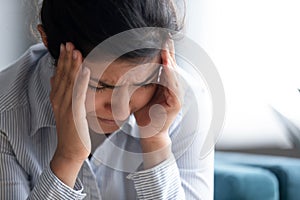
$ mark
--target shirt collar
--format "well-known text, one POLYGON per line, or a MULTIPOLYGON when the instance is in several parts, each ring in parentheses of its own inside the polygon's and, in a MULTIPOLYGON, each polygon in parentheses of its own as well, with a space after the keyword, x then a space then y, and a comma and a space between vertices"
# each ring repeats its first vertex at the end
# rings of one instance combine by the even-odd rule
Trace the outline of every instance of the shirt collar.
POLYGON ((135 118, 133 114, 131 114, 128 118, 126 122, 120 127, 120 130, 124 131, 122 132, 124 133, 138 139, 139 137, 139 133, 138 126, 137 126, 135 118))

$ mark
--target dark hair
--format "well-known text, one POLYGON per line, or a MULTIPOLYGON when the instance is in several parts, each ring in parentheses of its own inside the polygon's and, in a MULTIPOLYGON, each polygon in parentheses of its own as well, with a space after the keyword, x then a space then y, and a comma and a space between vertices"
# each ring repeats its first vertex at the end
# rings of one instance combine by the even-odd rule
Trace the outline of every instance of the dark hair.
MULTIPOLYGON (((78 50, 80 50, 84 57, 88 55, 90 51, 103 41, 112 36, 121 32, 135 28, 150 27, 157 27, 169 29, 175 32, 180 31, 183 27, 184 16, 180 21, 175 4, 173 0, 44 0, 42 5, 41 14, 41 22, 47 36, 48 44, 48 50, 56 61, 59 56, 59 47, 61 43, 72 42, 78 50)), ((128 58, 152 56, 160 51, 156 49, 140 49, 126 54, 124 57, 128 58)))

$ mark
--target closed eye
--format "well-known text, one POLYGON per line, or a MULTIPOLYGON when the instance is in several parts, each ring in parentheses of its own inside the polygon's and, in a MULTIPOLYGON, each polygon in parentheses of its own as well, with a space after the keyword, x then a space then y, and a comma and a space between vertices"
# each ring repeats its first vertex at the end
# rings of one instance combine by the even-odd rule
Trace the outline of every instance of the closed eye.
POLYGON ((149 84, 145 84, 140 87, 148 88, 146 87, 151 87, 155 85, 154 83, 147 83, 149 84))
POLYGON ((103 86, 98 87, 100 86, 96 87, 94 86, 89 84, 88 87, 90 89, 95 92, 102 92, 107 88, 103 86))
MULTIPOLYGON (((141 87, 145 88, 154 86, 157 78, 159 78, 160 74, 161 67, 160 67, 152 73, 146 80, 140 83, 133 84, 133 86, 140 87, 141 87), (159 73, 156 77, 156 72, 160 72, 159 73)), ((122 86, 115 86, 107 84, 101 81, 98 81, 98 85, 96 86, 94 86, 90 84, 89 83, 88 88, 96 92, 102 92, 106 89, 113 89, 121 87, 122 86)), ((97 82, 96 79, 91 78, 92 81, 97 82)))

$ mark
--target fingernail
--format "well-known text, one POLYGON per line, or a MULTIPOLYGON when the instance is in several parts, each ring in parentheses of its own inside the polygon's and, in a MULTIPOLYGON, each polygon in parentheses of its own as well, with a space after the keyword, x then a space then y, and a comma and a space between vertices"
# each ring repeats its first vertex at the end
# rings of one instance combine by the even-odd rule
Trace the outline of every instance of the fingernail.
POLYGON ((77 58, 77 52, 75 51, 73 51, 73 59, 76 60, 77 58))
POLYGON ((68 52, 69 51, 71 50, 71 46, 69 42, 66 44, 66 48, 68 52))
POLYGON ((88 74, 89 70, 88 68, 84 67, 83 69, 83 73, 84 75, 88 74))
POLYGON ((60 52, 63 52, 64 50, 64 46, 61 42, 60 48, 60 52))

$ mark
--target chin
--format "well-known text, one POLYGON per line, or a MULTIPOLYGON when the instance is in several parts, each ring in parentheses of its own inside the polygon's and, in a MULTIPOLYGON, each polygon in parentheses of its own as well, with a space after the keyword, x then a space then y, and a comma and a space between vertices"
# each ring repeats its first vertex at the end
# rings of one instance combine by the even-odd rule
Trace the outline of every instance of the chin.
POLYGON ((91 120, 88 120, 88 124, 90 129, 94 132, 100 134, 107 134, 112 133, 120 129, 120 127, 116 124, 102 122, 101 120, 95 120, 95 118, 91 120))
POLYGON ((108 128, 100 127, 103 129, 101 129, 98 127, 90 127, 90 129, 94 132, 98 134, 110 134, 120 129, 118 128, 120 127, 114 128, 108 128))

